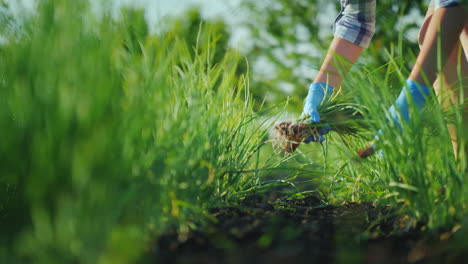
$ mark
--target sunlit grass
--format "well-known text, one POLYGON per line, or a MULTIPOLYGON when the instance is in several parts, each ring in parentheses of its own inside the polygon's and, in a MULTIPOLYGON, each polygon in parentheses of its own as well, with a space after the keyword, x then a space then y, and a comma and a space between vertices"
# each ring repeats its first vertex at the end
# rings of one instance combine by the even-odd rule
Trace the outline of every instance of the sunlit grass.
POLYGON ((39 263, 134 263, 151 245, 150 241, 172 228, 183 237, 196 223, 211 219, 206 209, 213 206, 230 204, 250 194, 261 194, 278 187, 287 186, 294 197, 318 192, 323 201, 333 203, 348 201, 388 204, 432 228, 445 227, 462 220, 466 212, 466 153, 460 149, 459 160, 455 159, 446 127, 447 121, 455 124, 461 136, 466 131, 462 124, 464 99, 455 110, 442 109, 434 99, 429 101, 422 118, 413 118, 410 124, 404 124, 402 133, 387 118, 387 111, 408 74, 403 59, 391 52, 387 53, 389 63, 375 70, 359 65, 345 82, 342 98, 351 98, 364 109, 365 129, 350 132, 354 137, 332 132, 324 143, 300 147, 294 155, 283 157, 273 152, 266 134, 279 110, 274 108, 254 112, 247 76, 239 73, 238 63, 245 63, 241 55, 218 44, 221 38, 215 26, 199 25, 196 32, 185 32, 182 26, 158 31, 158 35, 148 36, 141 10, 125 10, 119 21, 107 16, 95 17, 82 2, 56 0, 41 3, 35 16, 24 23, 21 33, 0 46, 0 126, 3 138, 0 142, 0 217, 2 221, 0 243, 0 263, 21 261, 39 263), (364 160, 358 158, 356 153, 382 129, 379 144, 385 154, 364 160), (186 41, 185 35, 196 35, 194 43, 186 41))
POLYGON ((12 40, 0 47, 1 79, 0 100, 0 125, 2 129, 0 181, 3 200, 0 209, 4 217, 0 247, 6 264, 18 259, 38 263, 125 263, 135 261, 149 245, 148 239, 156 237, 171 227, 177 227, 182 233, 187 231, 192 222, 206 217, 205 209, 208 205, 232 199, 239 193, 257 185, 259 173, 244 173, 258 169, 257 152, 267 134, 253 111, 246 77, 237 73, 237 62, 243 58, 229 50, 217 61, 213 56, 217 46, 218 33, 207 25, 200 27, 196 43, 187 43, 178 32, 167 32, 154 36, 145 36, 145 25, 128 19, 141 17, 143 12, 130 10, 118 21, 106 16, 98 18, 88 11, 86 4, 69 1, 48 1, 41 4, 36 15, 24 23, 23 37, 12 40))
POLYGON ((447 128, 448 123, 454 124, 459 132, 459 142, 463 142, 464 131, 462 117, 465 104, 462 93, 460 102, 449 109, 442 109, 433 94, 420 117, 412 108, 411 120, 409 124, 403 123, 403 134, 394 123, 388 121, 388 109, 395 99, 408 73, 404 64, 407 60, 388 52, 388 63, 377 69, 370 69, 360 65, 347 77, 343 89, 357 101, 368 109, 366 118, 369 129, 367 133, 367 140, 355 139, 342 139, 339 134, 333 132, 329 139, 325 159, 330 169, 323 174, 319 189, 328 196, 328 200, 337 202, 347 200, 362 202, 371 201, 382 204, 386 203, 400 209, 400 213, 408 215, 432 228, 447 227, 461 220, 465 212, 466 202, 465 193, 467 189, 464 183, 466 178, 466 154, 461 146, 457 160, 455 158, 447 128), (365 146, 366 142, 374 141, 375 135, 379 135, 378 145, 381 149, 380 153, 366 160, 358 158, 356 152, 365 146))

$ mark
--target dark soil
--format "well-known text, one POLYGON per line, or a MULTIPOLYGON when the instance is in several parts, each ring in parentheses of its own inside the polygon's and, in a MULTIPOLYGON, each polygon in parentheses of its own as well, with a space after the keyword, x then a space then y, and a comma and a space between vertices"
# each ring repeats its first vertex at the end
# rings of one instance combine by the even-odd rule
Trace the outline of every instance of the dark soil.
POLYGON ((359 204, 350 202, 340 206, 326 205, 319 198, 312 196, 300 199, 288 199, 273 192, 266 196, 254 195, 249 196, 237 207, 213 208, 210 213, 217 221, 207 226, 198 228, 185 234, 174 232, 162 236, 155 243, 148 257, 152 263, 299 263, 468 263, 468 253, 461 250, 454 251, 449 243, 452 232, 440 232, 429 235, 420 231, 420 227, 408 218, 396 215, 388 208, 378 208, 370 203, 359 204))

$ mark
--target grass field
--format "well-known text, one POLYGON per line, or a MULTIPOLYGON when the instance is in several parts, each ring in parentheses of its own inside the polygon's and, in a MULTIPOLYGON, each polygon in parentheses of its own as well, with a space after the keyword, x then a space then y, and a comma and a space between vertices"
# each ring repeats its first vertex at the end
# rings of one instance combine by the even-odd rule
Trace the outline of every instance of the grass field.
POLYGON ((343 86, 343 96, 366 108, 364 119, 368 127, 356 137, 344 136, 332 131, 323 144, 301 145, 294 155, 282 156, 273 152, 268 135, 283 107, 279 105, 254 111, 248 74, 239 73, 238 65, 246 63, 241 55, 218 46, 221 37, 215 26, 199 25, 195 43, 188 43, 179 31, 162 31, 158 35, 148 36, 139 10, 124 10, 120 19, 93 14, 84 1, 42 1, 35 15, 26 19, 19 31, 8 31, 12 22, 5 16, 1 23, 8 38, 0 47, 0 126, 3 138, 0 142, 0 263, 134 263, 143 259, 156 239, 170 231, 176 232, 180 240, 201 226, 216 220, 210 209, 229 206, 241 207, 244 198, 280 190, 282 196, 301 199, 312 194, 319 196, 322 204, 335 205, 372 202, 379 206, 392 208, 392 213, 406 217, 407 222, 423 231, 451 230, 464 237, 467 217, 466 153, 462 146, 455 160, 446 125, 451 122, 458 130, 460 138, 467 133, 461 121, 467 104, 462 90, 458 106, 444 110, 435 100, 430 100, 421 118, 413 118, 410 124, 403 124, 404 134, 387 121, 386 112, 408 74, 403 58, 395 56, 392 49, 386 50, 389 62, 375 70, 358 64, 343 86), (381 130, 382 153, 363 161, 355 154, 381 130))

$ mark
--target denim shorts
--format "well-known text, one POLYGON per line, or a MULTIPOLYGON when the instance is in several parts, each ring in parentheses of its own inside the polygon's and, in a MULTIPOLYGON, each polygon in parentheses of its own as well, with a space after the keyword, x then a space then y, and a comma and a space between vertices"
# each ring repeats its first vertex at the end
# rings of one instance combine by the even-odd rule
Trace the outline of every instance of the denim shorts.
MULTIPOLYGON (((334 26, 334 35, 349 41, 364 48, 367 48, 374 34, 376 20, 375 16, 376 6, 376 0, 341 0, 341 10, 336 19, 334 26)), ((431 0, 429 5, 434 7, 434 9, 452 6, 458 4, 466 4, 468 0, 431 0)))
POLYGON ((335 21, 334 30, 334 35, 349 41, 364 48, 367 48, 374 34, 376 20, 375 16, 376 4, 376 0, 341 0, 341 10, 335 21))

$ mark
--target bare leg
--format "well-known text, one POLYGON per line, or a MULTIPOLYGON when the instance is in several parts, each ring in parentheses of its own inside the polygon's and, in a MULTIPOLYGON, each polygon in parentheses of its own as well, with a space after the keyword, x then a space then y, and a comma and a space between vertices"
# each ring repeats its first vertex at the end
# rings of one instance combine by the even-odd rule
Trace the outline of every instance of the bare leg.
POLYGON ((464 59, 465 67, 463 73, 464 78, 463 82, 464 90, 464 129, 463 127, 464 135, 465 152, 466 160, 466 172, 468 175, 468 79, 468 26, 468 22, 465 22, 465 26, 461 36, 461 41, 464 53, 465 58, 464 59))
MULTIPOLYGON (((450 55, 444 68, 443 67, 442 75, 437 78, 434 83, 434 88, 439 100, 439 101, 444 108, 448 108, 460 102, 459 98, 461 89, 464 89, 464 97, 468 96, 468 63, 467 59, 468 55, 468 26, 467 21, 465 21, 463 30, 459 36, 460 42, 457 42, 450 55), (461 62, 462 80, 458 74, 458 66, 461 62), (463 50, 459 51, 461 47, 463 50)), ((465 144, 465 154, 468 160, 468 145, 466 145, 468 135, 463 135, 465 138, 460 139, 465 142, 458 142, 456 126, 448 124, 448 127, 455 155, 457 158, 458 152, 458 144, 465 144)), ((421 28, 419 36, 419 43, 421 47, 426 43, 426 34, 434 12, 433 7, 430 7, 426 15, 425 20, 421 28)), ((466 108, 463 120, 464 120, 464 127, 463 131, 468 131, 468 113, 466 108)))
MULTIPOLYGON (((453 51, 445 67, 444 67, 442 76, 434 82, 434 89, 438 97, 439 101, 444 108, 448 108, 452 107, 460 102, 460 90, 464 88, 464 97, 468 96, 468 63, 466 57, 463 52, 460 55, 460 45, 458 45, 453 51), (461 62, 462 80, 458 74, 458 62, 461 62), (460 59, 458 55, 462 57, 460 59)), ((458 141, 457 128, 454 124, 449 124, 448 127, 451 138, 454 151, 456 158, 458 153, 458 143, 463 143, 458 141)), ((468 117, 466 109, 463 120, 465 129, 464 130, 465 132, 468 127, 468 117)))
POLYGON ((467 14, 464 8, 459 6, 452 6, 454 7, 441 8, 435 11, 428 26, 427 31, 414 67, 409 77, 410 80, 429 86, 436 80, 438 69, 438 55, 440 55, 442 68, 446 64, 447 60, 458 43, 460 34, 463 30, 467 14), (440 37, 440 47, 438 43, 440 37))
POLYGON ((348 41, 339 37, 335 37, 332 42, 328 51, 326 58, 322 64, 321 68, 314 81, 315 82, 322 82, 330 84, 332 87, 337 88, 341 84, 343 77, 362 52, 363 48, 348 41))

